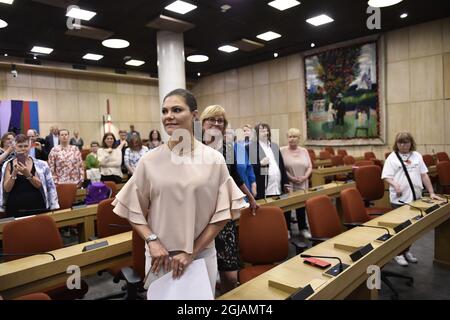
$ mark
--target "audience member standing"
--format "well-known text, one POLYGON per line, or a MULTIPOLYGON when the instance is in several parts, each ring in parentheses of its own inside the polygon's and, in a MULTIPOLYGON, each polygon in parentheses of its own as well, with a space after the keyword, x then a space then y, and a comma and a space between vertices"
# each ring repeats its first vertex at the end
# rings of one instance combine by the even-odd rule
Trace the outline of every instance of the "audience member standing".
POLYGON ((15 154, 14 149, 14 144, 15 134, 12 132, 7 132, 1 137, 0 148, 0 168, 2 167, 3 163, 13 158, 14 158, 15 154))
POLYGON ((77 147, 69 144, 69 131, 65 129, 61 129, 59 132, 59 137, 60 145, 54 147, 50 152, 48 161, 55 184, 76 184, 80 186, 84 180, 84 169, 81 154, 77 147))
MULTIPOLYGON (((287 176, 291 184, 291 191, 308 190, 309 178, 312 172, 312 164, 307 149, 303 148, 299 146, 300 138, 300 129, 292 128, 288 130, 287 138, 288 136, 288 146, 283 147, 280 149, 284 162, 287 176)), ((296 209, 296 215, 300 234, 307 239, 311 238, 311 234, 308 230, 306 222, 305 207, 296 209)), ((290 231, 291 216, 291 212, 285 212, 287 225, 290 231)))
POLYGON ((50 134, 45 138, 45 150, 48 156, 48 154, 50 154, 51 149, 56 146, 59 145, 59 134, 58 136, 59 131, 58 126, 52 126, 50 130, 50 134))
POLYGON ((70 145, 73 145, 77 147, 81 151, 83 147, 84 143, 83 139, 80 136, 79 138, 79 133, 78 131, 74 131, 74 138, 73 136, 70 140, 70 145))
POLYGON ((29 155, 36 159, 47 161, 48 159, 48 155, 46 152, 45 145, 45 141, 41 138, 39 138, 37 131, 34 129, 29 129, 27 132, 27 136, 29 140, 30 144, 29 155))
POLYGON ((98 151, 98 158, 100 165, 101 181, 112 181, 118 184, 122 182, 122 172, 121 168, 122 162, 122 150, 125 146, 126 140, 121 142, 117 147, 115 137, 113 133, 107 133, 103 136, 102 143, 102 147, 98 151))
POLYGON ((18 217, 32 215, 59 208, 57 193, 48 164, 44 161, 35 159, 29 156, 29 142, 27 136, 20 134, 15 137, 15 148, 16 158, 6 161, 2 168, 2 185, 0 189, 0 211, 7 211, 7 216, 14 217, 18 217))
POLYGON ((135 135, 130 139, 129 143, 129 147, 126 149, 124 158, 125 164, 127 168, 130 175, 133 175, 139 161, 144 154, 149 151, 147 147, 142 145, 142 141, 138 135, 135 135))
POLYGON ((155 148, 163 144, 160 132, 157 130, 155 129, 151 131, 149 135, 149 148, 150 150, 155 148))

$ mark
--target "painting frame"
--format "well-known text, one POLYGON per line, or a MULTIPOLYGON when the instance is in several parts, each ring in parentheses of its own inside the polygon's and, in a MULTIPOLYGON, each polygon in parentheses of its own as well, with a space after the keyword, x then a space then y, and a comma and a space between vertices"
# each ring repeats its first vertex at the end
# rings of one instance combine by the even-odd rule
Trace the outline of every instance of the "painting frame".
MULTIPOLYGON (((379 35, 376 35, 339 43, 318 49, 305 52, 302 57, 304 82, 304 96, 305 113, 303 131, 306 146, 353 146, 384 145, 386 140, 385 60, 385 52, 384 37, 379 35), (372 90, 376 95, 375 103, 373 96, 369 105, 361 108, 355 103, 350 110, 344 108, 345 123, 341 112, 340 119, 337 119, 336 114, 335 102, 339 101, 335 91, 334 96, 334 101, 331 97, 331 92, 326 98, 327 92, 323 92, 322 99, 311 99, 311 73, 311 59, 327 53, 340 50, 342 51, 357 47, 361 48, 368 45, 373 45, 376 59, 373 63, 376 67, 376 91, 372 90), (368 123, 371 115, 372 115, 371 129, 361 130, 357 131, 356 127, 369 127, 368 123), (341 126, 340 136, 332 131, 335 128, 339 129, 338 125, 341 126), (354 121, 353 128, 348 125, 349 121, 354 121), (318 100, 320 105, 312 105, 312 100, 314 104, 318 100), (331 122, 337 127, 328 127, 331 122), (376 134, 373 134, 374 124, 376 127, 376 134), (316 135, 312 134, 314 124, 316 135), (344 130, 351 132, 355 132, 354 136, 344 130), (328 115, 323 114, 326 108, 328 115), (360 120, 366 118, 366 123, 360 120), (366 117, 360 116, 366 113, 366 117), (330 131, 319 133, 322 131, 328 130, 330 131), (323 104, 327 104, 324 108, 323 104)), ((341 93, 339 99, 352 97, 344 96, 341 93)), ((350 86, 344 88, 349 91, 350 86)), ((333 88, 329 86, 330 92, 333 88)))

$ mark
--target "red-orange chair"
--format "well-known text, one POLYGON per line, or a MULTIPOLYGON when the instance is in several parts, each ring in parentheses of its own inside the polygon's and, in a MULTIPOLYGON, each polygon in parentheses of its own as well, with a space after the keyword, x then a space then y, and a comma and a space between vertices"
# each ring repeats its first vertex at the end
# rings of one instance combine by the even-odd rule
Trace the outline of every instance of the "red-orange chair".
POLYGON ((367 166, 361 166, 356 169, 354 174, 355 178, 356 186, 363 198, 367 209, 369 214, 376 213, 384 213, 388 212, 392 210, 391 208, 371 207, 371 202, 377 200, 384 198, 385 187, 384 182, 381 178, 381 173, 382 171, 380 167, 376 165, 369 165, 367 166))
POLYGON ((344 165, 344 161, 342 156, 338 155, 335 155, 331 157, 331 162, 333 166, 342 166, 344 165))
POLYGON ((358 167, 369 166, 374 165, 374 164, 373 160, 357 160, 359 161, 355 161, 354 166, 358 167))
POLYGON ((111 193, 110 198, 114 198, 116 196, 117 192, 117 186, 115 182, 111 181, 103 181, 104 184, 111 189, 111 193))
POLYGON ((450 163, 450 159, 447 153, 445 152, 438 152, 437 154, 436 152, 436 156, 437 162, 449 161, 450 163))
POLYGON ((324 160, 331 159, 331 155, 332 157, 331 153, 327 152, 329 151, 324 150, 322 151, 320 151, 319 158, 320 160, 324 160))
POLYGON ((374 153, 372 152, 365 152, 364 154, 364 158, 365 160, 369 160, 376 159, 376 157, 374 153))
POLYGON ((311 233, 312 237, 311 240, 315 244, 336 236, 342 232, 342 226, 336 209, 328 196, 321 195, 316 197, 311 198, 306 201, 306 209, 311 233))
MULTIPOLYGON (((35 253, 42 253, 63 248, 63 242, 56 225, 54 221, 50 216, 44 215, 38 215, 7 223, 3 229, 3 254, 19 255, 23 254, 26 256, 35 253)), ((81 281, 81 289, 68 290, 65 282, 62 284, 45 289, 45 293, 49 295, 52 299, 59 300, 70 300, 82 298, 89 289, 85 281, 81 281)), ((10 256, 6 260, 14 260, 20 258, 20 256, 10 256)))
POLYGON ((343 157, 343 158, 348 155, 346 150, 344 149, 338 149, 337 151, 337 155, 339 155, 343 157))
POLYGON ((422 157, 424 162, 427 167, 429 167, 435 165, 436 165, 436 163, 432 155, 426 154, 425 153, 422 157))
POLYGON ((340 197, 343 213, 345 223, 357 223, 359 224, 364 223, 380 215, 380 214, 369 214, 366 207, 365 207, 363 199, 359 191, 355 188, 348 188, 340 192, 340 197))
POLYGON ((345 165, 354 165, 356 161, 355 160, 353 156, 349 155, 348 155, 344 157, 343 160, 345 165))
POLYGON ((62 209, 70 209, 75 201, 76 201, 77 185, 75 184, 56 184, 56 189, 58 197, 58 202, 61 210, 62 209))
POLYGON ((14 300, 52 300, 47 294, 40 292, 38 293, 34 293, 26 295, 13 299, 14 300))
POLYGON ((442 162, 438 162, 436 166, 438 175, 439 183, 440 184, 442 188, 442 192, 446 194, 450 194, 450 162, 448 161, 444 161, 442 162))
MULTIPOLYGON (((253 215, 250 209, 242 210, 239 222, 239 249, 242 260, 253 265, 239 270, 239 280, 241 284, 246 282, 276 266, 276 263, 280 262, 288 258, 289 248, 288 231, 283 211, 277 207, 268 206, 259 208, 257 214, 253 215)), ((303 249, 306 248, 306 244, 299 244, 303 249)))
POLYGON ((323 149, 331 154, 329 155, 335 155, 335 152, 333 147, 329 146, 327 147, 326 147, 323 149))
POLYGON ((312 160, 316 160, 316 155, 314 150, 312 149, 307 149, 308 152, 311 160, 314 161, 312 160))

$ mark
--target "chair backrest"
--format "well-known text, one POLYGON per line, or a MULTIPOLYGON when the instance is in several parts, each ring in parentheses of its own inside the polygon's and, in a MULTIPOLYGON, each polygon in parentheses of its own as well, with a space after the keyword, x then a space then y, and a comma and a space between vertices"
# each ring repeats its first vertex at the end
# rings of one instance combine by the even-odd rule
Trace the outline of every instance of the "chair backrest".
MULTIPOLYGON (((3 229, 3 253, 8 254, 33 253, 39 253, 46 252, 62 248, 64 245, 55 222, 50 216, 44 215, 38 215, 10 222, 5 225, 3 229)), ((22 257, 8 257, 8 260, 14 260, 22 257)))
POLYGON ((268 206, 259 208, 257 214, 253 215, 250 209, 242 210, 239 222, 239 248, 241 257, 243 261, 253 264, 269 264, 283 260, 288 257, 289 249, 288 231, 283 211, 277 207, 268 206))
POLYGON ((57 184, 56 187, 60 209, 67 209, 71 208, 73 203, 76 201, 77 185, 75 184, 57 184))
POLYGON ((369 160, 376 159, 376 157, 374 153, 372 152, 365 152, 364 154, 364 158, 365 160, 369 160))
POLYGON ((319 158, 320 159, 322 160, 331 159, 331 153, 327 152, 329 151, 324 150, 322 151, 320 151, 319 158))
POLYGON ((347 156, 348 155, 346 150, 344 149, 338 149, 337 151, 337 155, 339 155, 343 157, 347 156))
POLYGON ((87 157, 87 155, 89 155, 91 151, 89 150, 91 149, 82 149, 81 152, 82 160, 85 161, 87 157))
POLYGON ((114 207, 110 204, 114 201, 113 197, 99 202, 97 209, 97 234, 99 238, 102 238, 110 236, 129 231, 131 230, 131 226, 128 221, 128 220, 120 217, 113 212, 114 207), (115 224, 117 226, 111 226, 115 224))
POLYGON ((327 147, 325 147, 324 150, 329 152, 331 155, 335 155, 335 152, 333 147, 329 146, 327 147))
POLYGON ((436 166, 438 175, 439 182, 441 186, 449 186, 450 184, 450 162, 448 161, 441 161, 443 162, 438 162, 436 166))
POLYGON ((306 209, 312 237, 317 238, 330 238, 336 236, 342 232, 342 228, 340 220, 336 209, 328 196, 321 195, 316 197, 311 198, 306 201, 306 209))
POLYGON ((354 162, 354 166, 361 167, 365 166, 369 166, 374 165, 374 161, 372 160, 359 160, 354 162))
POLYGON ((370 218, 367 212, 361 195, 359 191, 355 188, 350 188, 340 191, 340 198, 342 206, 343 211, 344 221, 350 223, 363 223, 371 219, 370 218))
POLYGON ((332 165, 335 166, 340 166, 344 165, 343 157, 339 155, 333 155, 331 158, 332 165))
POLYGON ((428 167, 432 166, 436 164, 434 159, 432 155, 428 154, 425 154, 421 157, 423 157, 423 160, 426 166, 428 167))
POLYGON ((312 160, 316 160, 316 155, 314 150, 312 149, 307 149, 308 152, 311 160, 314 161, 312 160))
POLYGON ((117 192, 117 186, 115 182, 111 181, 103 181, 104 184, 111 189, 111 193, 110 198, 114 198, 116 196, 117 192))
POLYGON ((384 182, 381 178, 381 173, 382 171, 380 167, 376 165, 369 165, 367 166, 362 166, 356 169, 354 175, 357 188, 364 200, 370 201, 377 200, 383 198, 385 190, 384 189, 384 182))
POLYGON ((132 235, 132 254, 133 268, 135 272, 139 275, 141 279, 144 279, 146 274, 145 273, 145 251, 146 249, 144 240, 141 238, 137 232, 133 230, 132 235))
POLYGON ((353 156, 349 155, 348 155, 344 157, 343 160, 345 165, 353 165, 355 162, 355 160, 353 156))
POLYGON ((439 152, 437 153, 436 154, 436 158, 438 162, 445 161, 450 161, 450 159, 447 153, 445 152, 439 152))

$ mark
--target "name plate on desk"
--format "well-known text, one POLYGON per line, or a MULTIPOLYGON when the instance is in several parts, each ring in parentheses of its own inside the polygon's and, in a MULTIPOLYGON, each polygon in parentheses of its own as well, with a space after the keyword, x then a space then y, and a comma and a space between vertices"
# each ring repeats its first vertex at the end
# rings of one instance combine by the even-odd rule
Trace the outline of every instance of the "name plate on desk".
POLYGON ((393 230, 397 233, 398 233, 404 229, 412 224, 413 223, 409 220, 406 220, 406 221, 400 224, 395 227, 394 228, 393 230))
POLYGON ((313 294, 314 292, 313 287, 312 289, 311 285, 308 285, 303 288, 302 288, 295 292, 286 299, 289 300, 304 300, 313 294))
POLYGON ((370 243, 360 248, 351 254, 350 253, 350 258, 351 258, 353 262, 355 262, 364 256, 368 253, 373 250, 373 247, 370 243))
POLYGON ((434 205, 430 207, 425 209, 425 213, 428 214, 440 208, 441 207, 437 204, 434 205))
POLYGON ((108 242, 105 240, 103 241, 97 242, 93 244, 88 245, 84 247, 83 246, 82 252, 86 252, 92 250, 103 247, 108 246, 108 242))
POLYGON ((361 245, 357 245, 345 243, 334 243, 334 248, 337 249, 343 250, 345 251, 352 252, 361 248, 361 245))

